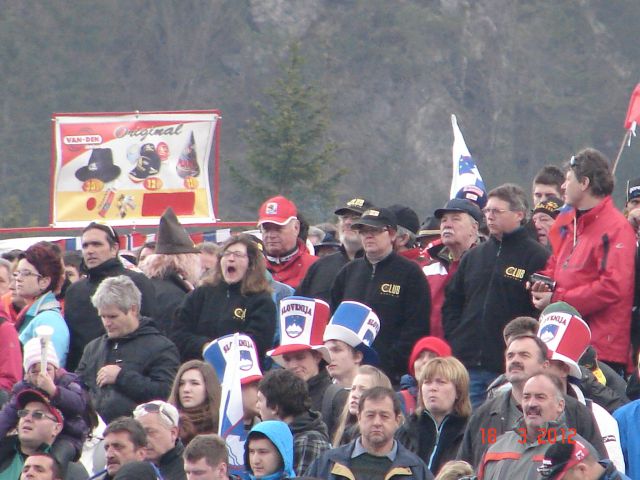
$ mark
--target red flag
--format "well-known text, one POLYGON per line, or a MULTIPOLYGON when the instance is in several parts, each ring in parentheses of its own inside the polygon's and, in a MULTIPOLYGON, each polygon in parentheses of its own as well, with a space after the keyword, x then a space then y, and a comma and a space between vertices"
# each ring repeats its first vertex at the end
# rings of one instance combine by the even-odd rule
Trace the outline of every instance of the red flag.
POLYGON ((629 131, 634 121, 638 124, 640 124, 640 83, 636 85, 636 86, 632 92, 625 120, 624 128, 629 131))

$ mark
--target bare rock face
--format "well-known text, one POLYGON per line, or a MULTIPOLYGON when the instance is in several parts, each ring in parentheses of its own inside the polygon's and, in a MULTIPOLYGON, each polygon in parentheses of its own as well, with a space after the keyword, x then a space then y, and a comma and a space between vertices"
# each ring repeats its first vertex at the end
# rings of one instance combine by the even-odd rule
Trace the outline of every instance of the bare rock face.
POLYGON ((287 37, 297 38, 301 37, 318 17, 318 10, 322 3, 322 0, 250 0, 250 8, 253 20, 258 27, 265 26, 281 30, 287 37))

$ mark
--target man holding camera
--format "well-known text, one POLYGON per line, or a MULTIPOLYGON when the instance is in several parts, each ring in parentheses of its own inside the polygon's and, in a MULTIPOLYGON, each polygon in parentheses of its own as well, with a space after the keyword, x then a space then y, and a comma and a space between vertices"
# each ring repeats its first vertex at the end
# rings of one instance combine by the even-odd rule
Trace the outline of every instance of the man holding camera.
POLYGON ((611 196, 615 183, 606 157, 596 149, 585 149, 570 159, 564 185, 566 204, 572 207, 559 215, 549 233, 553 253, 542 273, 555 281, 555 288, 551 288, 548 282, 536 281, 532 283, 532 299, 536 307, 542 311, 550 302, 564 301, 578 310, 591 329, 593 346, 599 359, 609 364, 619 373, 623 373, 630 356, 630 331, 634 289, 636 243, 635 232, 623 215, 616 209, 611 196))
POLYGON ((475 408, 485 400, 486 389, 497 376, 504 371, 504 343, 502 332, 508 322, 517 316, 531 316, 536 313, 525 287, 530 275, 544 267, 549 253, 523 227, 528 209, 526 195, 518 185, 505 184, 489 192, 487 204, 484 211, 491 236, 487 241, 471 249, 463 256, 457 271, 445 289, 445 300, 442 310, 443 327, 446 340, 450 343, 454 355, 469 369, 471 402, 475 408))

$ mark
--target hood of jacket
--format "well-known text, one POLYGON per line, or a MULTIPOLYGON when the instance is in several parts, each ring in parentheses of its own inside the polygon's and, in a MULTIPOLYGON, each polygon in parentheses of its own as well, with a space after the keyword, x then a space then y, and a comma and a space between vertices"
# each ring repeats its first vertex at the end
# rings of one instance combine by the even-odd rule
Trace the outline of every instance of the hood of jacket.
POLYGON ((284 466, 283 473, 288 477, 292 478, 296 476, 293 467, 293 436, 289 427, 285 422, 274 420, 268 420, 257 424, 252 428, 247 437, 245 445, 245 452, 244 457, 246 470, 253 475, 250 464, 248 450, 251 438, 257 433, 262 434, 267 437, 272 444, 276 447, 282 458, 284 466))

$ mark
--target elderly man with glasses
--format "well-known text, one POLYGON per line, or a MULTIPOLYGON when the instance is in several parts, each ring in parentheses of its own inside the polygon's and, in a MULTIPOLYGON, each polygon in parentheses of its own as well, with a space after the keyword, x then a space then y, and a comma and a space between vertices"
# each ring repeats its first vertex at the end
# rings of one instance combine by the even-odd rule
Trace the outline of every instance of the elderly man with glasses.
POLYGON ((394 385, 399 385, 400 376, 405 373, 410 353, 415 340, 429 334, 429 324, 431 297, 427 281, 418 264, 401 256, 392 249, 397 230, 397 219, 394 213, 386 208, 370 208, 352 226, 360 236, 365 254, 349 263, 340 271, 333 285, 331 295, 331 304, 334 311, 342 301, 351 300, 363 303, 373 309, 380 319, 380 330, 372 346, 380 356, 380 368, 387 374, 394 385))
POLYGON ((474 408, 480 405, 486 397, 486 389, 504 369, 503 353, 505 348, 502 332, 508 322, 517 316, 534 316, 536 312, 530 300, 526 285, 530 275, 543 268, 549 254, 523 227, 528 209, 526 195, 518 185, 505 184, 489 192, 487 204, 484 211, 491 236, 487 241, 469 250, 463 257, 455 274, 445 289, 445 299, 442 309, 442 321, 445 338, 452 347, 453 355, 462 361, 470 375, 470 396, 474 408))
POLYGON ((157 400, 138 405, 132 415, 143 427, 147 436, 147 443, 145 451, 145 459, 157 466, 164 480, 186 480, 183 459, 184 447, 178 436, 179 428, 179 413, 174 406, 166 402, 157 400))

